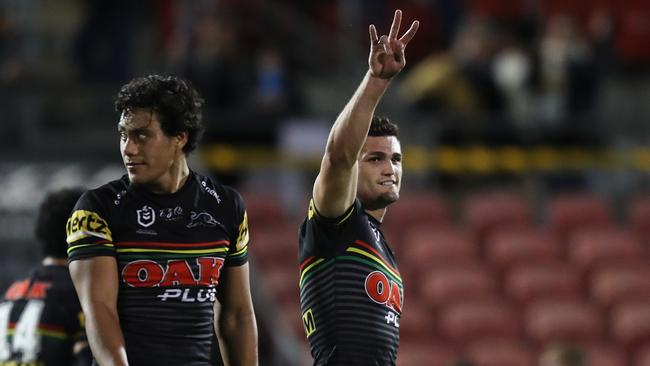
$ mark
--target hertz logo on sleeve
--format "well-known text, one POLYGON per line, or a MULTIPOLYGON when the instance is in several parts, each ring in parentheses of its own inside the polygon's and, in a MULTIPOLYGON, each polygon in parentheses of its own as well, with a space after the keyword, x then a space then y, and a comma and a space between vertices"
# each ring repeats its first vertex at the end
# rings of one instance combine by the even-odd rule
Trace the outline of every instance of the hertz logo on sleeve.
POLYGON ((246 211, 245 213, 244 211, 244 216, 242 221, 238 229, 238 236, 236 244, 236 250, 240 250, 245 247, 248 243, 249 239, 248 220, 246 211))
POLYGON ((112 236, 109 228, 107 222, 96 213, 94 212, 82 210, 78 210, 73 212, 72 216, 68 219, 66 227, 67 237, 67 242, 72 243, 80 239, 93 236, 107 240, 112 242, 112 236))

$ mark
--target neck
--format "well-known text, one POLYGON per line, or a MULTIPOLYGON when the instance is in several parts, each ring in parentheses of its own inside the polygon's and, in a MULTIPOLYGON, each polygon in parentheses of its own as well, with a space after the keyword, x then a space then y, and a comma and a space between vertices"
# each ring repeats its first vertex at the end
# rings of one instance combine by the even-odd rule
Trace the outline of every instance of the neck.
POLYGON ((172 165, 168 171, 158 182, 152 184, 147 188, 152 192, 158 194, 171 194, 177 192, 185 183, 189 175, 189 168, 186 160, 184 156, 180 156, 172 165))
POLYGON ((374 210, 365 210, 366 213, 376 219, 377 221, 381 223, 386 213, 387 209, 385 206, 384 208, 382 208, 374 210))
POLYGON ((56 258, 51 256, 47 256, 42 260, 42 264, 45 265, 53 265, 66 266, 67 268, 68 263, 67 259, 60 258, 56 258))

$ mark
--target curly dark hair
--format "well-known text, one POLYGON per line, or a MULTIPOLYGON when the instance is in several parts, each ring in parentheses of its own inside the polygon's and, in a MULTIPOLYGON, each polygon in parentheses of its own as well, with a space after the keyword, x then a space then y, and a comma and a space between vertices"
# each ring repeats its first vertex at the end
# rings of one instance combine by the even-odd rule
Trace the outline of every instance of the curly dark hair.
POLYGON ((393 136, 397 137, 399 132, 399 127, 394 123, 390 122, 389 117, 381 116, 373 116, 368 134, 368 136, 378 137, 381 136, 393 136))
POLYGON ((119 114, 139 108, 149 108, 156 112, 160 122, 162 131, 168 136, 175 136, 186 131, 188 135, 188 140, 183 150, 187 155, 197 147, 204 132, 201 109, 204 101, 188 80, 173 76, 150 75, 133 79, 122 87, 115 99, 115 109, 119 114))
POLYGON ((57 258, 67 258, 66 231, 66 223, 77 201, 85 190, 78 188, 67 188, 47 194, 40 206, 35 228, 35 233, 36 237, 40 242, 44 256, 49 256, 57 258))

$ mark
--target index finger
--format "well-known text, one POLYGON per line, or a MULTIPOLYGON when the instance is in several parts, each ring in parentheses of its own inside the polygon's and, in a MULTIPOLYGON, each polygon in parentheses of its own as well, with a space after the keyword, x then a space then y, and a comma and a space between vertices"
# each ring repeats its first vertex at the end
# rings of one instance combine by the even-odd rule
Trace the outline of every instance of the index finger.
POLYGON ((379 41, 377 34, 377 32, 375 26, 371 24, 369 27, 369 32, 371 44, 374 45, 378 43, 379 41))
POLYGON ((407 31, 399 40, 405 45, 409 43, 417 31, 419 27, 419 20, 418 22, 417 20, 413 22, 411 26, 407 31))
POLYGON ((401 9, 400 11, 399 9, 395 11, 394 17, 389 34, 389 39, 396 39, 401 24, 402 14, 401 9))

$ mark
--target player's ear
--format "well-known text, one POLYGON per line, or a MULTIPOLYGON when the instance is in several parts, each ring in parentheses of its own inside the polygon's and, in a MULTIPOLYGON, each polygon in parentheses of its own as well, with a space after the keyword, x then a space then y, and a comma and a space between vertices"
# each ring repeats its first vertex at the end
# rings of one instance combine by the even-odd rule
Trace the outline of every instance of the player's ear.
POLYGON ((188 140, 188 132, 184 131, 186 132, 181 132, 177 135, 175 137, 175 142, 177 145, 179 149, 183 149, 186 144, 187 144, 188 140))

